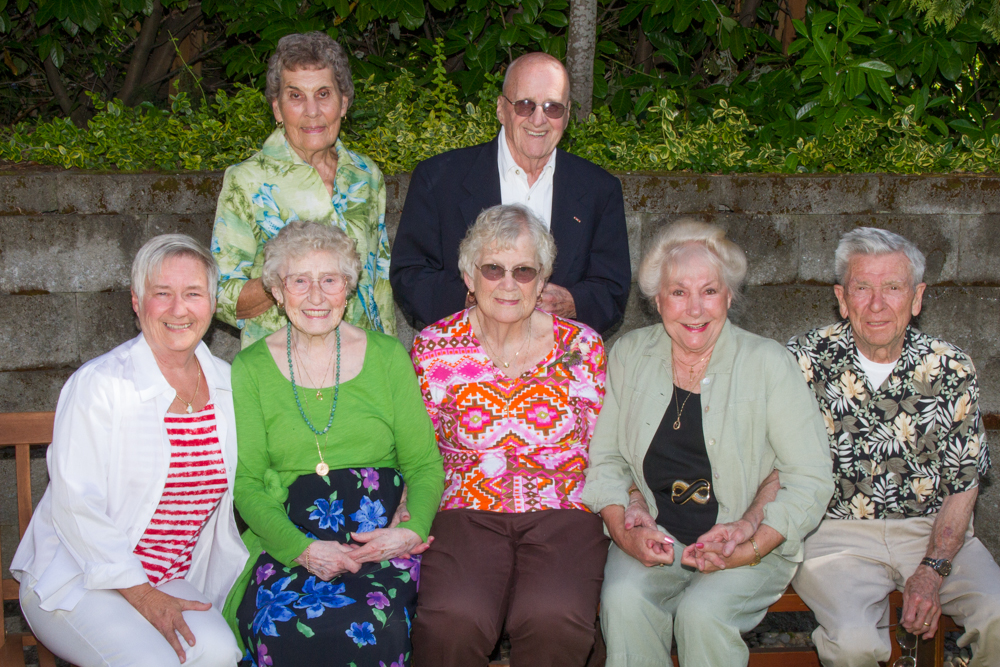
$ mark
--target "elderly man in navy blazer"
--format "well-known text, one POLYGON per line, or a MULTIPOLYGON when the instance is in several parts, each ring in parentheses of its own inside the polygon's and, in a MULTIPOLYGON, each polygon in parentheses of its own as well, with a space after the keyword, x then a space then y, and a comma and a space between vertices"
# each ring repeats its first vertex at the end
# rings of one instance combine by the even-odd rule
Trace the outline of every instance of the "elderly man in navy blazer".
POLYGON ((467 306, 468 293, 457 265, 459 243, 482 210, 498 204, 524 204, 549 226, 558 249, 553 273, 541 296, 540 309, 583 322, 602 334, 622 318, 629 290, 631 272, 621 184, 615 177, 593 163, 556 148, 569 121, 570 93, 567 71, 558 60, 544 53, 529 53, 509 65, 496 112, 502 128, 498 137, 487 143, 438 155, 419 164, 414 170, 391 255, 390 279, 397 301, 408 318, 418 327, 435 322, 467 306))

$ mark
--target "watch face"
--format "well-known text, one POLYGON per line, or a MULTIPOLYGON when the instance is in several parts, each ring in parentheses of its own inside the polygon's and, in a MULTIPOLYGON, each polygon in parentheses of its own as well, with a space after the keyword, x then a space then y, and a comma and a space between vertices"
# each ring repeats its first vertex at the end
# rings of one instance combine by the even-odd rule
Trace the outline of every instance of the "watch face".
POLYGON ((937 572, 942 576, 947 576, 951 573, 952 565, 950 561, 945 559, 938 560, 937 572))

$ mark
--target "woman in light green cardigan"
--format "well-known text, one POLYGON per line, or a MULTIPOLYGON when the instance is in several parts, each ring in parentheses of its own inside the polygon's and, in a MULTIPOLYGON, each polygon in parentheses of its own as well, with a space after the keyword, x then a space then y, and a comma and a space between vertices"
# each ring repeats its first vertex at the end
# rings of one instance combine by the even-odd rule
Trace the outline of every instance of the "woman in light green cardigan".
POLYGON ((590 464, 583 496, 590 509, 601 514, 612 540, 602 592, 601 621, 608 648, 608 666, 669 664, 671 640, 676 637, 681 667, 745 666, 750 656, 740 634, 753 628, 787 587, 801 558, 801 541, 819 522, 833 490, 826 432, 821 414, 792 356, 779 344, 740 329, 728 321, 728 310, 746 273, 746 256, 717 226, 684 220, 662 230, 641 264, 639 280, 643 293, 654 300, 664 323, 629 332, 617 342, 609 355, 606 398, 590 447, 590 464))
POLYGON ((225 613, 246 650, 244 662, 277 667, 316 664, 409 665, 409 626, 415 606, 419 556, 429 545, 428 533, 443 492, 443 463, 408 354, 396 338, 358 328, 343 321, 345 305, 361 268, 353 240, 337 227, 296 221, 288 224, 265 246, 264 283, 288 317, 288 326, 242 350, 233 363, 233 388, 239 451, 234 494, 234 504, 249 527, 243 538, 251 554, 249 565, 228 598, 225 613), (390 523, 405 497, 407 511, 390 523))

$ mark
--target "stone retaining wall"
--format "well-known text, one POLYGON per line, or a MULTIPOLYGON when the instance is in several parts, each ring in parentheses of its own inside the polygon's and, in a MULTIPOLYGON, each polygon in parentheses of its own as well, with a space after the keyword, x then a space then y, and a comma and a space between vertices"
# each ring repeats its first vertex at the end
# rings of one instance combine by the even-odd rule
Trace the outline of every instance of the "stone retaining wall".
MULTIPOLYGON (((923 330, 954 342, 971 354, 978 367, 994 462, 1000 465, 1000 264, 1000 176, 800 175, 713 175, 622 173, 634 274, 642 246, 661 225, 687 215, 723 224, 750 257, 746 304, 733 318, 743 327, 778 340, 838 319, 833 291, 833 252, 841 233, 857 225, 885 227, 913 239, 929 258, 925 279, 929 285, 919 323, 923 330)), ((77 366, 136 335, 128 288, 130 264, 136 251, 151 236, 166 232, 185 232, 208 243, 222 174, 204 173, 127 175, 66 172, 0 172, 0 411, 54 410, 60 386, 77 366)), ((1000 556, 1000 484, 983 488, 975 525, 995 556, 1000 556)), ((0 522, 5 573, 16 537, 13 480, 6 461, 0 461, 0 522)), ((407 174, 388 179, 387 221, 392 239, 409 182, 407 174)), ((625 320, 615 334, 658 321, 634 286, 625 320)), ((230 360, 239 349, 235 331, 219 323, 209 332, 209 344, 217 355, 230 360)), ((408 344, 414 334, 405 326, 399 337, 408 344)), ((36 477, 44 481, 44 461, 38 460, 36 477)))

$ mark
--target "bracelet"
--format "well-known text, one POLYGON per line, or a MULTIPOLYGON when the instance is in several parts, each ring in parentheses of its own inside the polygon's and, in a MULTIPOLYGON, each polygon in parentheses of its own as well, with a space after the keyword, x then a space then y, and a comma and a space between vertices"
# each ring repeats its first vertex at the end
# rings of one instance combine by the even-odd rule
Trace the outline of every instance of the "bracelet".
POLYGON ((310 561, 309 552, 311 548, 312 544, 312 542, 303 553, 305 557, 305 561, 304 566, 307 571, 311 572, 310 567, 310 561))
POLYGON ((752 536, 749 540, 753 548, 755 553, 755 557, 753 561, 749 565, 752 567, 756 566, 760 564, 762 559, 757 545, 754 538, 752 536))
POLYGON ((628 493, 629 498, 633 492, 639 492, 641 493, 640 489, 634 484, 629 488, 628 493))

